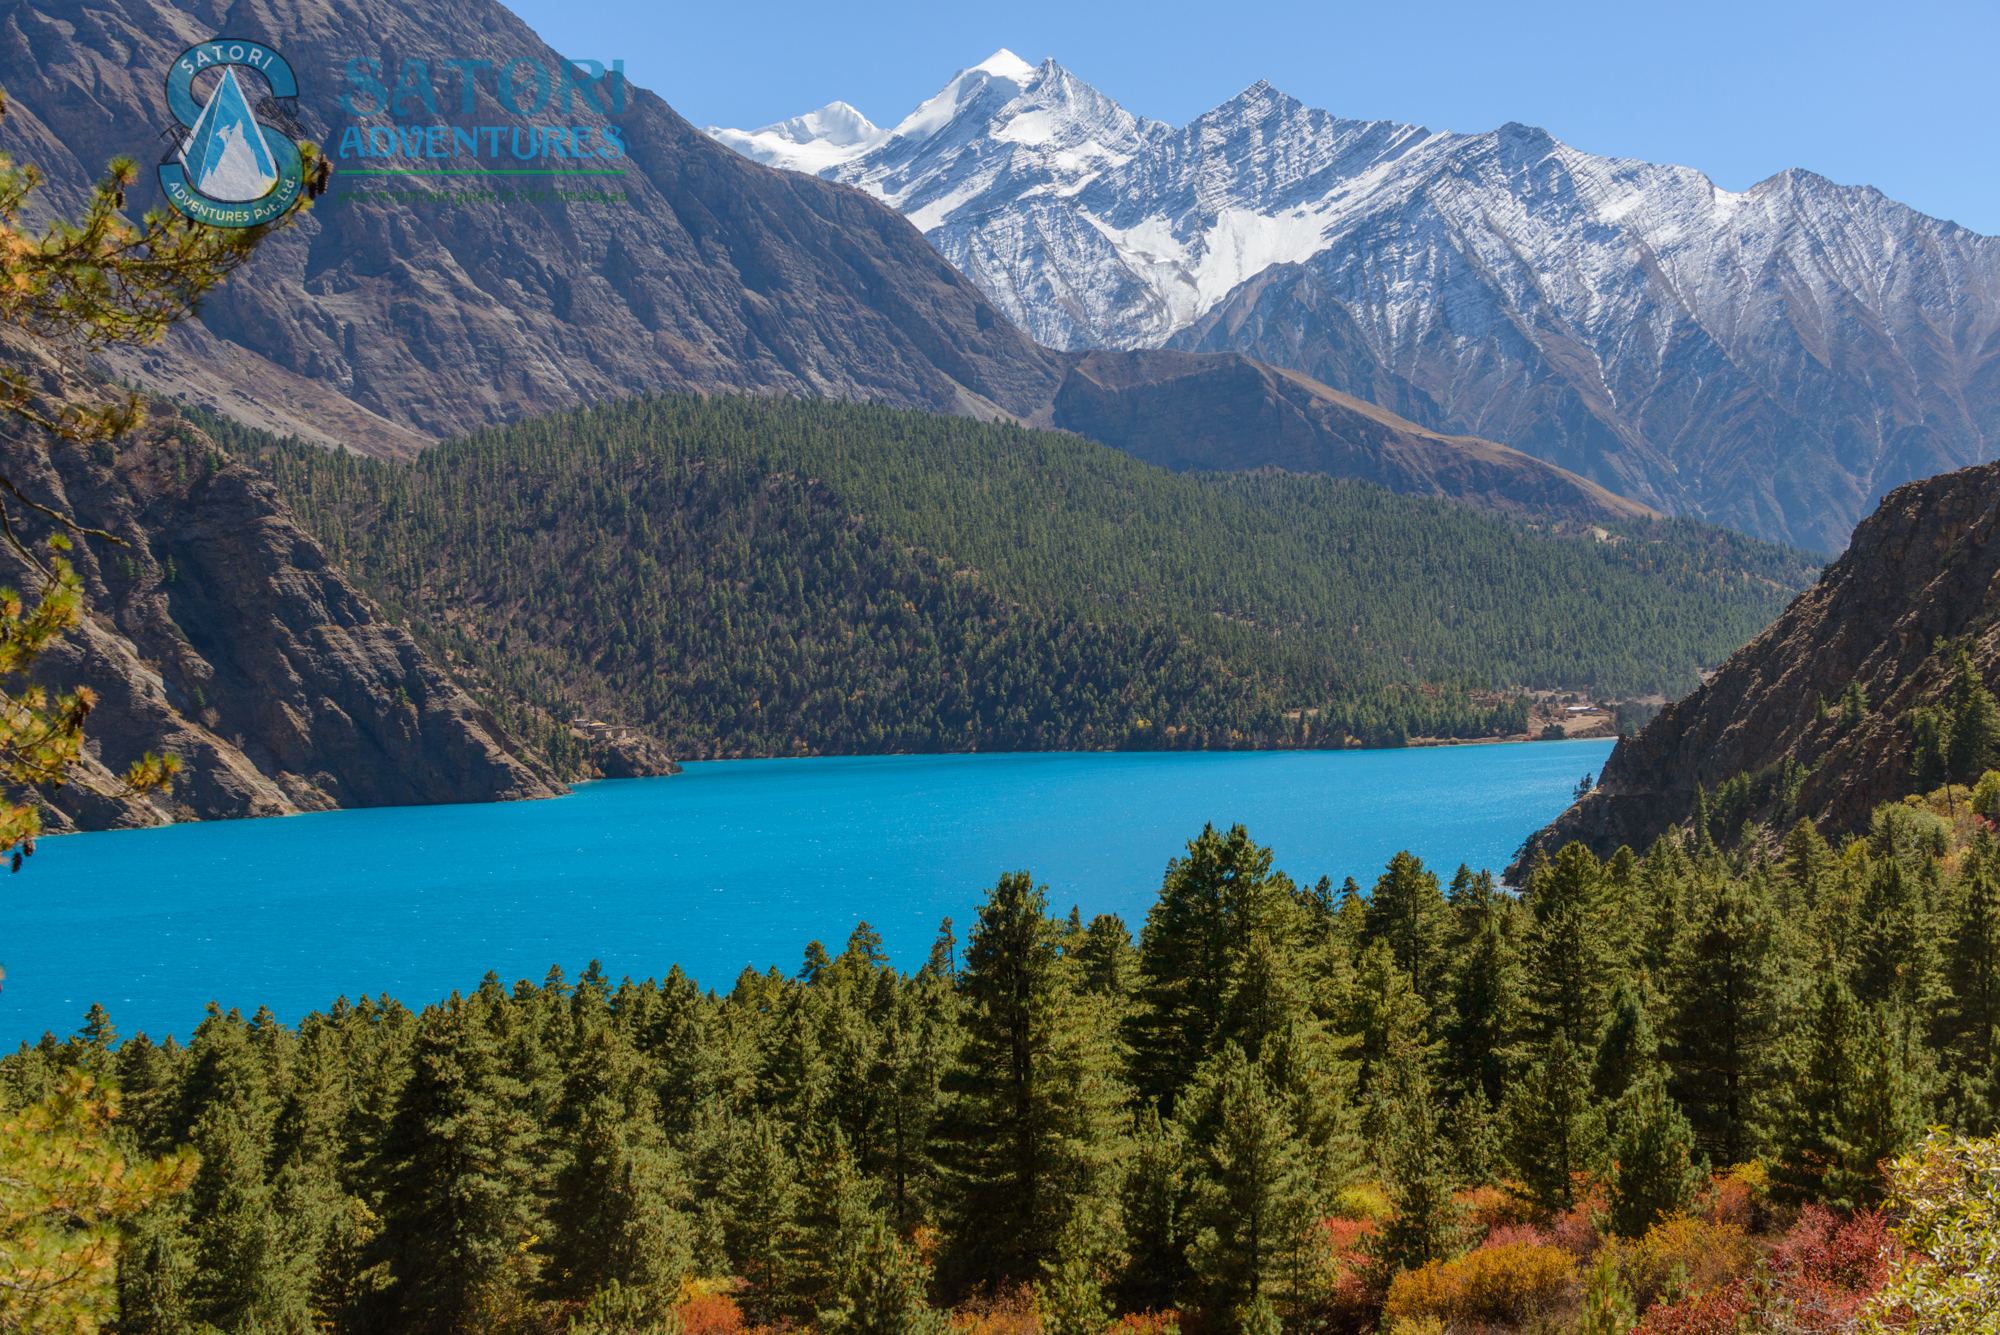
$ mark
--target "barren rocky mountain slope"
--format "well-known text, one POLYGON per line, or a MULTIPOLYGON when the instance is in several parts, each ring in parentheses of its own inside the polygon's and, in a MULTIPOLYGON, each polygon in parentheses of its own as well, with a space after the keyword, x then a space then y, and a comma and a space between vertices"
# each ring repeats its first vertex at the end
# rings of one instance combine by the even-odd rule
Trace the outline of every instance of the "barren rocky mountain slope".
MULTIPOLYGON (((179 819, 234 818, 346 807, 540 798, 566 791, 334 567, 261 476, 227 459, 186 421, 160 416, 113 447, 55 441, 9 420, 0 426, 0 466, 30 497, 125 540, 125 547, 81 538, 71 556, 85 583, 87 620, 36 663, 34 677, 52 688, 90 686, 100 699, 88 722, 85 779, 47 796, 56 827, 104 828, 179 819), (183 760, 182 775, 164 799, 105 799, 114 776, 145 752, 172 752, 183 760)), ((0 338, 0 356, 34 367, 46 392, 69 397, 80 389, 18 336, 0 338)), ((38 585, 17 554, 0 545, 0 578, 30 593, 38 585)), ((31 542, 46 535, 47 523, 15 506, 14 525, 31 542)))
POLYGON ((1804 771, 1791 810, 1813 817, 1828 835, 1864 824, 1874 805, 1912 792, 1913 731, 1908 712, 1941 696, 1951 682, 1940 640, 1969 635, 1974 661, 1989 689, 2000 684, 2000 464, 1989 464, 1902 486, 1857 528, 1847 552, 1767 630, 1727 660, 1707 683, 1615 747, 1596 789, 1535 838, 1523 861, 1579 838, 1604 855, 1623 843, 1642 850, 1663 830, 1689 819, 1699 785, 1712 793, 1738 774, 1763 777, 1756 789, 1767 797, 1788 760, 1804 771), (1864 690, 1869 711, 1859 725, 1843 732, 1838 701, 1852 682, 1864 690))
POLYGON ((1474 135, 1333 116, 1260 83, 1179 129, 1135 116, 1050 59, 1037 67, 1004 52, 958 75, 901 123, 879 131, 846 107, 757 132, 714 132, 757 158, 861 185, 900 210, 1032 336, 1054 347, 1233 351, 1295 370, 1441 432, 1490 439, 1560 465, 1646 504, 1832 552, 1880 496, 1903 482, 1992 458, 2000 449, 2000 241, 1918 212, 1868 189, 1793 170, 1732 193, 1693 169, 1589 155, 1523 124, 1474 135))
MULTIPOLYGON (((409 179, 344 175, 301 227, 269 243, 254 269, 209 300, 201 323, 117 367, 153 389, 217 407, 251 423, 389 455, 407 454, 442 436, 639 390, 745 391, 869 399, 937 411, 1026 415, 1050 398, 1060 369, 896 215, 855 189, 755 166, 696 130, 652 93, 630 87, 619 115, 603 89, 574 96, 564 126, 621 128, 627 156, 606 161, 629 175, 560 182, 625 192, 627 202, 342 202, 344 191, 409 189, 409 179)), ((539 60, 544 71, 561 71, 561 58, 506 9, 487 0, 335 4, 322 0, 198 0, 178 6, 150 0, 0 6, 0 81, 10 96, 0 146, 47 172, 52 204, 73 210, 83 188, 119 153, 142 159, 147 179, 134 204, 157 202, 150 166, 171 123, 162 86, 168 62, 191 44, 222 33, 269 42, 299 71, 301 119, 346 172, 471 164, 337 155, 346 127, 380 130, 378 145, 415 125, 533 127, 558 115, 521 116, 501 108, 488 72, 468 114, 448 60, 539 60), (438 113, 408 98, 394 119, 344 75, 355 59, 379 61, 391 88, 408 61, 425 61, 438 113)), ((551 188, 557 179, 452 179, 451 187, 551 188)), ((513 160, 512 142, 483 168, 582 167, 573 160, 513 160)))

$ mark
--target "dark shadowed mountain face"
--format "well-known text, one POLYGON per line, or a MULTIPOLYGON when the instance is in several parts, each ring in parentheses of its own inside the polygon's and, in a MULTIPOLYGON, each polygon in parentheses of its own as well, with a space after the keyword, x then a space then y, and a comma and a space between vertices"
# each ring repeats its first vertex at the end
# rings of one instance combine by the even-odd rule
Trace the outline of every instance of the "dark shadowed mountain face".
MULTIPOLYGON (((1622 843, 1641 851, 1666 828, 1689 820, 1699 787, 1712 794, 1738 775, 1750 780, 1735 817, 1813 817, 1827 835, 1865 824, 1873 807, 1914 790, 1912 710, 1939 702, 1954 680, 1943 642, 1969 636, 1970 657, 1989 689, 2000 682, 2000 463, 1969 468, 1898 488, 1856 529, 1849 550, 1766 631, 1729 658, 1701 688, 1616 746, 1594 791, 1537 836, 1510 875, 1518 883, 1534 856, 1578 838, 1606 856, 1622 843), (1840 703, 1852 685, 1866 702, 1859 717, 1843 723, 1840 703)), ((1718 842, 1736 837, 1735 823, 1712 831, 1718 842)))
MULTIPOLYGON (((383 193, 410 183, 351 172, 412 166, 409 157, 336 159, 335 189, 299 228, 268 243, 252 267, 209 300, 201 324, 114 366, 163 394, 214 406, 257 425, 400 456, 451 433, 642 390, 687 389, 859 398, 936 411, 1027 417, 1050 400, 1061 371, 897 215, 857 189, 752 164, 687 124, 653 93, 628 88, 622 114, 606 113, 607 91, 573 93, 572 111, 521 115, 500 106, 490 70, 479 70, 473 112, 463 112, 459 62, 533 59, 560 84, 561 59, 506 9, 484 0, 241 3, 49 0, 0 10, 0 81, 10 96, 0 146, 45 170, 51 204, 69 211, 113 155, 138 158, 147 181, 133 202, 148 208, 160 197, 151 172, 171 123, 162 84, 168 62, 191 44, 222 34, 268 42, 299 72, 301 120, 337 156, 346 127, 379 128, 378 148, 401 126, 500 127, 491 140, 477 132, 479 168, 625 169, 626 177, 570 178, 570 189, 624 191, 628 202, 343 202, 343 192, 383 193), (354 59, 376 60, 391 91, 411 61, 424 61, 437 113, 405 97, 400 119, 385 114, 344 75, 354 59), (602 146, 606 124, 617 125, 628 153, 620 159, 514 159, 516 142, 558 122, 602 146)), ((552 179, 454 176, 452 189, 550 189, 552 179)), ((529 67, 518 66, 521 108, 533 106, 529 67)), ((420 165, 468 171, 476 160, 462 155, 420 165)), ((422 146, 457 145, 449 128, 422 146)), ((578 53, 609 63, 619 52, 578 53)))
POLYGON ((1364 479, 1406 495, 1448 497, 1493 513, 1550 515, 1590 522, 1614 522, 1650 516, 1656 512, 1527 454, 1480 439, 1443 436, 1305 377, 1232 354, 1098 351, 1085 355, 1065 379, 1055 401, 1055 424, 1175 471, 1243 471, 1268 468, 1364 479))

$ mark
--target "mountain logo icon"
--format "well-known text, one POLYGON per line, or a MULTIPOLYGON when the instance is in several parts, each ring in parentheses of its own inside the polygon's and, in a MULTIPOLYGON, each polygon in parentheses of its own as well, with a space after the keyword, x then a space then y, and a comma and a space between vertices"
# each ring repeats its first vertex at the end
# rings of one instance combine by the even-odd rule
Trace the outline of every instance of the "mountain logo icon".
POLYGON ((242 228, 273 222, 289 209, 303 187, 303 162, 296 137, 298 83, 287 61, 265 43, 219 37, 187 49, 170 66, 166 83, 169 106, 179 124, 168 136, 173 141, 158 170, 168 203, 191 219, 216 226, 242 228), (218 74, 208 85, 205 102, 196 102, 196 77, 211 72, 218 74), (270 94, 253 104, 251 90, 266 86, 270 94))

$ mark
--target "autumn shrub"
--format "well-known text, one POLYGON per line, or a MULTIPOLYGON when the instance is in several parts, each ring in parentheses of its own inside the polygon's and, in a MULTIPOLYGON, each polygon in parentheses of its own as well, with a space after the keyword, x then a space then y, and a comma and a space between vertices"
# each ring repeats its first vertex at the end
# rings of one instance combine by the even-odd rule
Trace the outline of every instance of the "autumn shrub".
POLYGON ((1336 1193, 1331 1212, 1337 1218, 1348 1220, 1364 1220, 1377 1221, 1388 1218, 1395 1210, 1384 1190, 1371 1182, 1347 1187, 1336 1193))
POLYGON ((1498 1187, 1480 1186, 1459 1194, 1457 1198, 1461 1216, 1473 1237, 1485 1239, 1499 1229, 1526 1227, 1530 1218, 1520 1197, 1498 1187))
POLYGON ((1601 1244, 1604 1221, 1609 1213, 1602 1191, 1578 1201, 1573 1208, 1555 1215, 1547 1222, 1546 1231, 1550 1243, 1567 1251, 1579 1261, 1587 1259, 1595 1254, 1601 1244))
POLYGON ((978 1293, 964 1301, 954 1310, 950 1322, 954 1335, 1041 1335, 1042 1325, 1036 1295, 1032 1285, 1021 1285, 978 1293))
POLYGON ((1711 1188, 1699 1212, 1701 1218, 1712 1224, 1734 1226, 1746 1233, 1757 1231, 1767 1205, 1770 1193, 1770 1179, 1760 1163, 1738 1164, 1714 1175, 1711 1188))
POLYGON ((1326 1250, 1334 1277, 1320 1305, 1326 1330, 1332 1331, 1362 1330, 1372 1326, 1381 1301, 1381 1280, 1370 1245, 1378 1230, 1374 1220, 1333 1219, 1325 1220, 1326 1250))
POLYGON ((1675 1215, 1656 1224, 1639 1240, 1621 1248, 1624 1277, 1641 1312, 1657 1303, 1698 1295, 1737 1279, 1755 1263, 1758 1250, 1738 1226, 1675 1215))
POLYGON ((687 1295, 675 1310, 687 1335, 743 1335, 745 1324, 741 1310, 728 1288, 713 1281, 693 1281, 687 1287, 687 1295))
POLYGON ((1740 1283, 1733 1282, 1677 1302, 1659 1302, 1645 1310, 1630 1335, 1736 1335, 1739 1321, 1748 1305, 1740 1283))
POLYGON ((1430 1316, 1450 1323, 1522 1323, 1546 1313, 1573 1293, 1576 1279, 1575 1259, 1561 1248, 1528 1242, 1480 1249, 1450 1261, 1432 1262, 1418 1270, 1401 1273, 1392 1281, 1384 1307, 1384 1314, 1400 1323, 1430 1316))
POLYGON ((1502 1224, 1495 1227, 1487 1234, 1481 1246, 1485 1248, 1493 1248, 1521 1244, 1548 1246, 1555 1245, 1553 1237, 1547 1229, 1536 1224, 1523 1222, 1502 1224))
POLYGON ((1176 1310, 1169 1309, 1162 1311, 1148 1311, 1120 1315, 1107 1329, 1104 1335, 1180 1335, 1182 1314, 1176 1310))

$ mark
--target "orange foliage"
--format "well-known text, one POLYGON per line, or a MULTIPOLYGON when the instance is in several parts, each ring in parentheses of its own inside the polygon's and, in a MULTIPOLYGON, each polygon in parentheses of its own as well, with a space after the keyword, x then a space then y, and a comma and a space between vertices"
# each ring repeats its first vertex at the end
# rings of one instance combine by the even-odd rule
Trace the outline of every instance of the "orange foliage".
POLYGON ((742 1335, 745 1329, 742 1313, 733 1296, 726 1292, 697 1292, 676 1308, 687 1335, 742 1335))
POLYGON ((1476 1236, 1485 1237, 1497 1229, 1525 1226, 1529 1221, 1530 1215, 1524 1202, 1518 1197, 1497 1187, 1481 1186, 1459 1194, 1456 1199, 1464 1220, 1476 1236))
POLYGON ((1042 1328, 1035 1292, 1031 1286, 1024 1284, 1012 1288, 978 1294, 960 1304, 951 1314, 951 1325, 956 1335, 1041 1335, 1042 1328))
POLYGON ((1384 1311, 1389 1317, 1416 1319, 1433 1316, 1445 1321, 1521 1324, 1565 1301, 1576 1285, 1575 1258, 1559 1247, 1529 1243, 1514 1243, 1475 1251, 1449 1262, 1431 1262, 1418 1271, 1400 1273, 1391 1283, 1384 1311))
POLYGON ((1747 1272, 1757 1260, 1758 1250, 1739 1226, 1674 1215, 1655 1224, 1640 1241, 1620 1246, 1623 1275, 1641 1311, 1673 1289, 1689 1297, 1731 1282, 1747 1272))
POLYGON ((1181 1313, 1172 1309, 1156 1312, 1129 1313, 1119 1316, 1106 1331, 1104 1335, 1170 1335, 1181 1328, 1181 1313))

